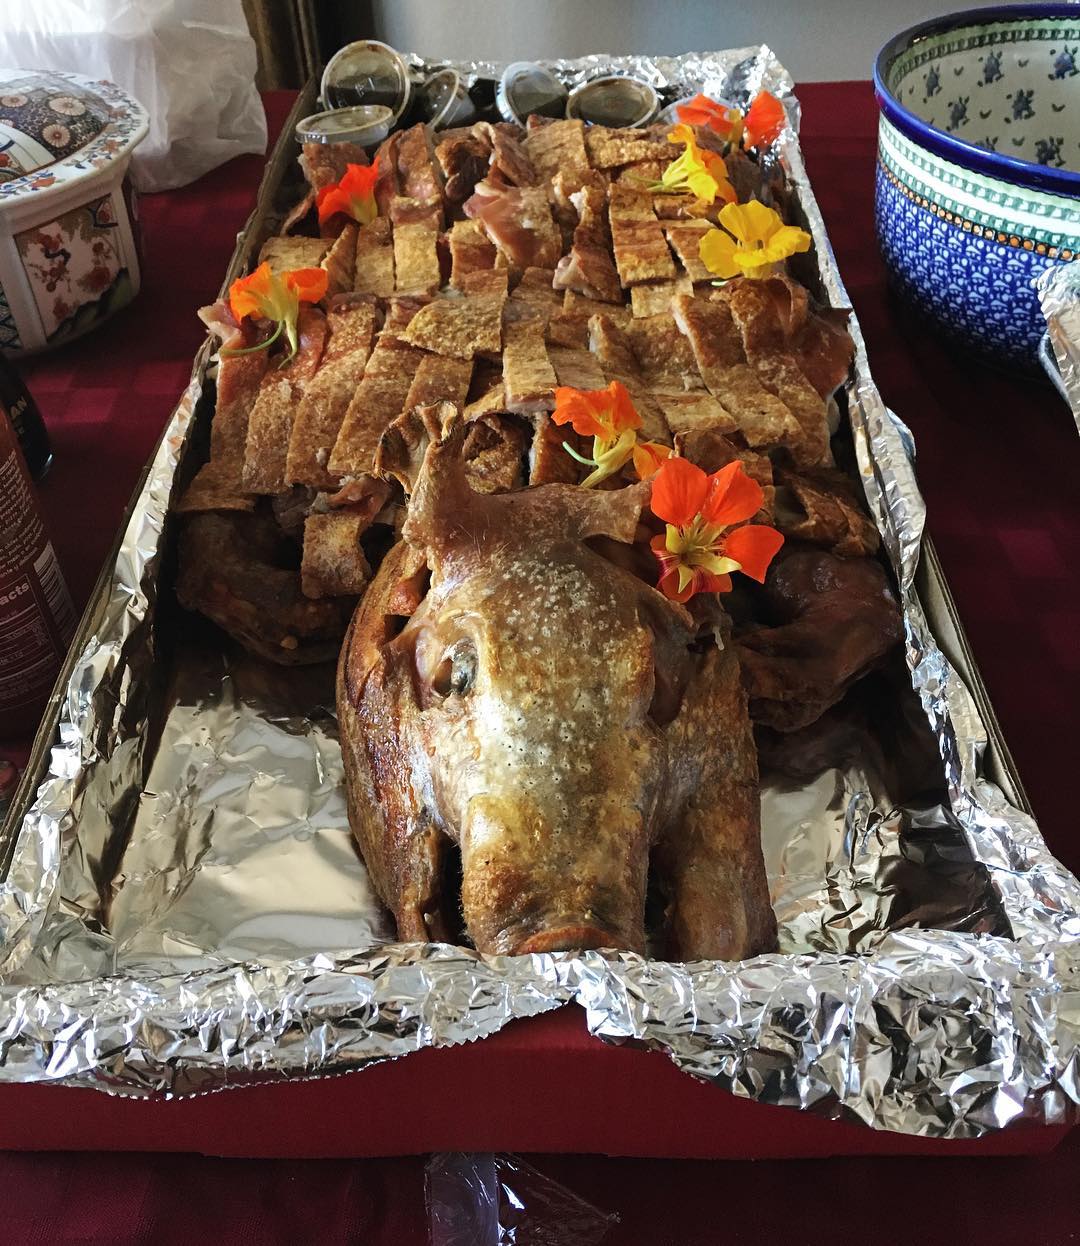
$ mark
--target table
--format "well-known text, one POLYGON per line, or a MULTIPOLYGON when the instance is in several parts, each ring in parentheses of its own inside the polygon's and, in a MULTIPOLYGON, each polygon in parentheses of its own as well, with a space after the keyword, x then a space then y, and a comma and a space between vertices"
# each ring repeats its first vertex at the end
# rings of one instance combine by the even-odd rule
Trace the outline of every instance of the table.
MULTIPOLYGON (((1074 707, 1080 700, 1080 586, 1080 509, 1076 505, 1080 453, 1070 414, 1050 388, 983 371, 955 354, 890 303, 874 238, 872 208, 876 112, 869 83, 829 83, 801 87, 805 159, 885 400, 913 427, 931 530, 973 648, 1043 831, 1061 861, 1080 872, 1080 847, 1071 797, 1060 779, 1073 769, 1074 707)), ((1044 1159, 919 1161, 862 1159, 744 1164, 542 1156, 533 1161, 539 1169, 622 1219, 604 1246, 707 1246, 784 1238, 832 1245, 847 1232, 928 1242, 1059 1243, 1074 1229, 1080 1165, 1080 1130, 1044 1159)), ((133 305, 93 336, 21 369, 51 428, 57 460, 40 491, 58 552, 77 603, 84 604, 137 476, 186 380, 203 332, 193 309, 213 299, 261 174, 262 160, 244 156, 184 189, 141 201, 146 251, 143 292, 133 305)), ((185 1156, 7 1154, 0 1155, 6 1241, 19 1242, 297 1242, 408 1246, 425 1241, 422 1161, 234 1161, 185 1156)), ((292 98, 284 92, 266 97, 272 136, 279 130, 292 98)), ((25 757, 30 740, 0 741, 0 756, 25 757)))

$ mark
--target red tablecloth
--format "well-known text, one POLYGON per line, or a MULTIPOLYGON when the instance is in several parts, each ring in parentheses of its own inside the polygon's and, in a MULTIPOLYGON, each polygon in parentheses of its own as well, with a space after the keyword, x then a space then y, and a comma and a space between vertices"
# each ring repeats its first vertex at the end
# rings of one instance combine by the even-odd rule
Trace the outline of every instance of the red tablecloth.
MULTIPOLYGON (((890 304, 874 237, 872 207, 876 110, 867 83, 809 85, 801 89, 807 163, 884 398, 914 429, 932 531, 975 653, 1045 835, 1063 862, 1080 871, 1080 842, 1067 783, 1073 769, 1080 624, 1080 513, 1077 506, 1080 454, 1070 415, 1052 390, 979 370, 951 352, 890 304)), ((855 1236, 930 1242, 1059 1243, 1075 1228, 1080 1139, 1078 1130, 1053 1156, 1040 1160, 842 1160, 734 1165, 546 1156, 536 1166, 623 1219, 610 1246, 691 1246, 784 1239, 827 1244, 855 1236)), ((146 256, 143 291, 135 304, 90 338, 21 369, 52 430, 57 459, 41 494, 75 599, 84 603, 142 464, 184 384, 203 332, 193 310, 213 298, 258 184, 263 162, 244 157, 183 190, 142 200, 146 256)), ((15 1242, 322 1242, 406 1246, 425 1241, 420 1160, 257 1162, 162 1156, 0 1155, 4 1240, 15 1242)), ((272 134, 277 132, 291 100, 282 94, 268 98, 272 134)), ((23 754, 28 740, 6 742, 8 753, 23 754)))

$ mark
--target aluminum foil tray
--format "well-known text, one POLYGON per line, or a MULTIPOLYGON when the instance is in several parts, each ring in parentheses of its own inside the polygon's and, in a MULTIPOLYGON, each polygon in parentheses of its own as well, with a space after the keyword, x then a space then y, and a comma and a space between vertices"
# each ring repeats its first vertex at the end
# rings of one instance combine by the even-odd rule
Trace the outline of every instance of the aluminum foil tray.
MULTIPOLYGON (((895 575, 905 617, 905 655, 868 685, 864 735, 823 757, 802 781, 763 772, 763 836, 782 950, 744 963, 670 964, 629 954, 569 953, 498 959, 453 946, 396 944, 347 831, 330 671, 281 672, 236 653, 212 627, 178 609, 171 588, 173 553, 169 505, 204 455, 214 396, 207 345, 149 467, 85 616, 0 842, 0 1082, 48 1082, 130 1096, 185 1096, 284 1077, 329 1076, 420 1049, 483 1038, 514 1019, 577 1002, 595 1035, 663 1049, 681 1069, 745 1097, 928 1137, 971 1138, 1021 1119, 1062 1123, 1080 1100, 1080 1019, 1074 985, 1080 970, 1080 884, 1053 858, 1035 826, 966 646, 924 527, 909 431, 881 402, 854 317, 855 367, 843 394, 850 453, 895 575)), ((552 64, 569 83, 602 69, 643 74, 669 99, 701 89, 743 105, 763 86, 784 98, 794 123, 799 115, 789 76, 766 47, 673 58, 594 57, 552 64)), ((302 96, 269 163, 255 212, 242 234, 225 284, 243 269, 300 192, 291 125, 314 108, 313 85, 302 96)), ((778 154, 815 245, 800 276, 832 307, 849 306, 793 132, 778 154)), ((499 66, 456 65, 468 80, 497 74, 499 66)), ((435 66, 410 58, 415 73, 435 66)))

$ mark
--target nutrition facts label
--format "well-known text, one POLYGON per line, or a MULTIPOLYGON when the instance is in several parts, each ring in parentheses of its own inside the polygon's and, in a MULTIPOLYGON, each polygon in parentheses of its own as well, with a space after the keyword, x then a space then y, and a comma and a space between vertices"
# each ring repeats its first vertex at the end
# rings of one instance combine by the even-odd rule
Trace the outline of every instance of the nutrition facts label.
POLYGON ((47 541, 34 499, 13 446, 0 442, 0 711, 13 710, 41 699, 50 689, 75 626, 75 612, 62 577, 52 545, 47 541))

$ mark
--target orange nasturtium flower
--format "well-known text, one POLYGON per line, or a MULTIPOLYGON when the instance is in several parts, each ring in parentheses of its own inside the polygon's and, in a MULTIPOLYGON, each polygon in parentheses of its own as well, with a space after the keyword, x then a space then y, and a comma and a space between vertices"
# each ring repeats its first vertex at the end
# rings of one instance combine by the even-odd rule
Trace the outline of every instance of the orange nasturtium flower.
POLYGON ((322 187, 317 194, 318 219, 321 224, 337 213, 342 213, 363 226, 369 223, 379 214, 374 194, 375 183, 378 177, 378 161, 369 166, 348 163, 345 173, 337 183, 322 187))
POLYGON ((676 111, 680 121, 687 124, 707 127, 729 142, 738 144, 743 128, 743 115, 740 110, 722 104, 699 92, 689 103, 677 105, 676 111))
POLYGON ((739 460, 710 475, 686 459, 671 457, 663 463, 653 482, 650 507, 655 515, 666 523, 666 532, 650 542, 662 568, 658 588, 667 598, 683 604, 698 592, 730 592, 732 572, 739 571, 762 583, 770 562, 783 544, 784 537, 770 526, 745 524, 762 506, 763 494, 760 486, 746 474, 739 460))
POLYGON ((724 160, 713 152, 699 148, 692 127, 686 124, 678 124, 668 134, 668 142, 684 144, 684 152, 667 166, 660 181, 649 187, 655 191, 671 193, 690 191, 703 203, 711 204, 717 196, 726 202, 733 202, 737 196, 728 179, 724 160))
POLYGON ((300 303, 317 303, 326 295, 329 276, 324 268, 310 268, 274 273, 268 261, 263 263, 252 273, 231 283, 229 294, 229 306, 238 323, 246 316, 273 321, 276 326, 270 337, 253 347, 238 350, 222 351, 222 355, 238 355, 269 348, 284 331, 290 348, 284 363, 294 356, 298 348, 298 323, 300 303))
POLYGON ((811 243, 810 235, 798 227, 785 225, 777 212, 754 200, 744 204, 727 204, 719 213, 720 228, 708 229, 699 242, 699 255, 706 267, 718 277, 725 280, 740 275, 752 278, 764 278, 773 274, 778 263, 794 253, 807 251, 811 243))
POLYGON ((613 381, 606 388, 587 391, 569 387, 560 387, 555 389, 555 408, 551 418, 558 425, 570 424, 580 436, 593 436, 593 457, 589 459, 583 457, 564 441, 563 448, 579 462, 594 469, 581 483, 583 487, 591 487, 617 472, 633 457, 639 472, 651 473, 653 461, 668 447, 659 447, 650 442, 638 443, 636 430, 641 427, 641 421, 627 389, 619 382, 613 381))
POLYGON ((774 143, 779 136, 787 120, 783 104, 768 91, 760 91, 753 100, 744 118, 744 137, 746 145, 759 150, 774 143))

